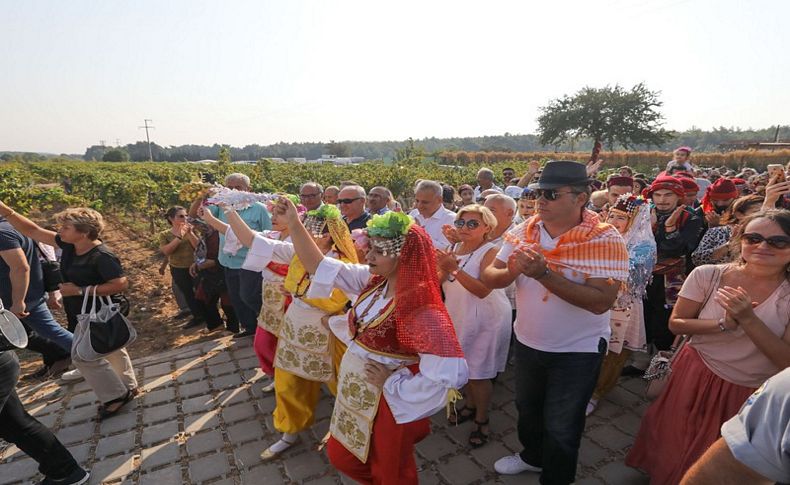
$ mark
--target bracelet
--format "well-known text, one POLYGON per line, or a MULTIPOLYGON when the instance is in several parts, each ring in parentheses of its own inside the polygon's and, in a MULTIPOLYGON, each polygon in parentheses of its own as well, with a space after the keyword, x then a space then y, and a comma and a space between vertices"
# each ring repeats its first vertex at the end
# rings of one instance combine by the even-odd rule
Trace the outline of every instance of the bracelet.
POLYGON ((546 267, 545 271, 541 274, 536 277, 533 278, 536 280, 540 280, 549 275, 550 271, 548 267, 546 267))
POLYGON ((726 332, 728 329, 724 326, 725 318, 720 318, 717 323, 718 323, 718 326, 721 332, 726 332))

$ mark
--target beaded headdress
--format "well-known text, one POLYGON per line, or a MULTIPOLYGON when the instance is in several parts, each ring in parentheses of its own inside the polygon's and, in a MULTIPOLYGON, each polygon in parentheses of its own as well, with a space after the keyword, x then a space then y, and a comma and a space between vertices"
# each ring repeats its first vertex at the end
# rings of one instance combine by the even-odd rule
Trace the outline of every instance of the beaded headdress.
POLYGON ((339 209, 335 205, 325 204, 318 208, 320 209, 308 211, 304 221, 304 226, 313 237, 320 238, 322 235, 329 219, 337 219, 341 218, 339 209))
POLYGON ((369 243, 382 252, 384 256, 399 257, 406 239, 406 235, 414 222, 412 218, 404 213, 391 211, 381 215, 375 215, 368 221, 366 232, 369 239, 369 243))

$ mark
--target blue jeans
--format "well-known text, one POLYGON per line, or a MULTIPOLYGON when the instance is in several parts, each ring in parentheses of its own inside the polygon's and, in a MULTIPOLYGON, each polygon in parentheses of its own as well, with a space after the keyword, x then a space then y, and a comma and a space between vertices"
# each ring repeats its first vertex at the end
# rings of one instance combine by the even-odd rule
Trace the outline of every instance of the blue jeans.
POLYGON ((30 314, 21 321, 43 338, 53 342, 64 350, 70 355, 73 339, 73 334, 63 327, 55 320, 46 304, 46 301, 43 299, 36 304, 32 304, 25 310, 30 314))
POLYGON ((225 268, 225 275, 227 290, 239 322, 244 330, 255 333, 257 326, 257 322, 262 306, 262 277, 261 273, 242 269, 235 269, 225 268))
POLYGON ((50 479, 62 479, 75 471, 79 466, 70 453, 48 428, 26 412, 15 390, 19 375, 19 364, 16 354, 12 351, 0 352, 0 438, 15 445, 25 453, 39 463, 39 471, 50 479))
POLYGON ((575 481, 578 452, 585 422, 585 410, 594 390, 607 345, 605 339, 599 339, 599 352, 585 353, 570 352, 564 353, 544 352, 529 347, 519 342, 515 341, 515 357, 516 403, 518 414, 517 426, 519 439, 523 447, 520 456, 524 462, 543 469, 540 479, 540 484, 569 484, 575 481))

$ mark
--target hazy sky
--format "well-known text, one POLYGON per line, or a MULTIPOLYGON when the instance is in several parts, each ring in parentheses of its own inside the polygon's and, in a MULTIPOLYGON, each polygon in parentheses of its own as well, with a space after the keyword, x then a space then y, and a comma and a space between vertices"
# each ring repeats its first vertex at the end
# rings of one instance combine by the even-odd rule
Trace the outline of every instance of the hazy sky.
POLYGON ((717 126, 766 127, 777 123, 790 124, 789 1, 683 0, 423 1, 222 1, 0 0, 3 36, 0 45, 0 150, 83 153, 86 147, 104 140, 109 144, 144 141, 143 118, 153 119, 152 141, 164 145, 228 143, 237 146, 285 141, 378 140, 535 132, 537 108, 551 99, 584 87, 618 83, 629 86, 644 80, 650 89, 662 91, 667 127, 674 129, 717 126))

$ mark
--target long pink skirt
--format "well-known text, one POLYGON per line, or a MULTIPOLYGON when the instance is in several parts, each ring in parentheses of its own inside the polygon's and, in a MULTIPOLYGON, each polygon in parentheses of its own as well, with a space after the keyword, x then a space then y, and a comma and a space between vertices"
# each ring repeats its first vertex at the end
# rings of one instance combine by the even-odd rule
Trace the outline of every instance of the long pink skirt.
POLYGON ((642 469, 651 476, 651 485, 677 484, 691 466, 720 436, 721 425, 736 414, 742 405, 755 389, 730 383, 711 372, 691 345, 685 345, 673 363, 673 372, 662 394, 647 410, 644 416, 634 445, 625 460, 628 466, 642 469))

